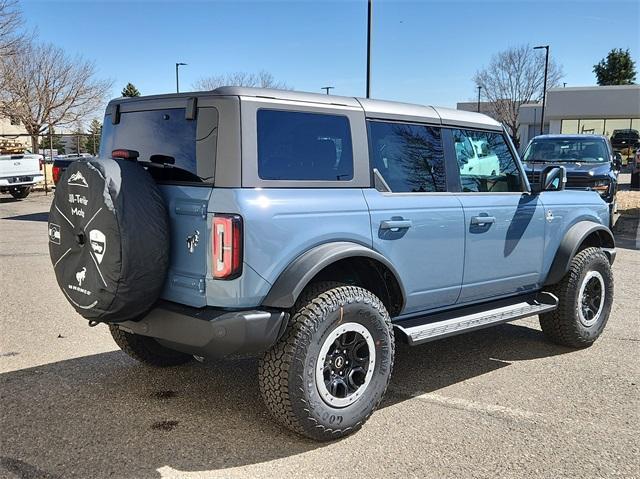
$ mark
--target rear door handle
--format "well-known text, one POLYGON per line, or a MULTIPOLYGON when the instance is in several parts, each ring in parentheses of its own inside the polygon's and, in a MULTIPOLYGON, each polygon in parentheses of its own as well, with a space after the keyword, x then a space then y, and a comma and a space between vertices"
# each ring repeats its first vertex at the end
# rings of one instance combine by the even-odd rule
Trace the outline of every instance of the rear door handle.
POLYGON ((495 223, 496 219, 495 217, 487 216, 475 216, 471 218, 471 225, 478 225, 478 226, 495 223))
POLYGON ((412 226, 412 220, 385 220, 380 223, 380 228, 384 230, 392 230, 407 229, 412 226))

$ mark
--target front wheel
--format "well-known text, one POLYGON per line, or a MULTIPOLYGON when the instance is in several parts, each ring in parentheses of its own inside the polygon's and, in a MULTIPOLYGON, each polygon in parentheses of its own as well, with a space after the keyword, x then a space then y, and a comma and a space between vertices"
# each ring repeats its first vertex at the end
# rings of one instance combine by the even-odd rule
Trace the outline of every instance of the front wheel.
POLYGON ((546 336, 555 343, 571 347, 580 348, 590 346, 601 334, 608 320, 613 300, 613 277, 609 260, 600 248, 590 247, 581 251, 573 258, 569 270, 560 282, 549 291, 558 297, 559 303, 558 309, 540 316, 541 327, 546 336))
POLYGON ((331 440, 353 433, 361 427, 380 403, 390 379, 394 356, 394 339, 392 325, 385 307, 377 297, 367 290, 353 286, 342 286, 335 283, 319 283, 310 287, 297 302, 285 335, 262 359, 259 366, 260 389, 266 406, 277 420, 293 431, 316 440, 331 440))
POLYGON ((25 186, 21 187, 14 187, 10 189, 10 193, 14 198, 19 199, 23 199, 27 197, 30 193, 32 188, 30 187, 32 186, 25 186))

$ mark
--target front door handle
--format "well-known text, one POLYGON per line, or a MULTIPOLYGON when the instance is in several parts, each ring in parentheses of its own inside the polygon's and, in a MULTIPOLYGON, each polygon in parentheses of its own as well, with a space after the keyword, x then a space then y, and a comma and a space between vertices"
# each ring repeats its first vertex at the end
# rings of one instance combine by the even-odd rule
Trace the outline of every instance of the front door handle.
POLYGON ((385 220, 380 223, 380 229, 387 230, 392 230, 407 229, 412 226, 412 220, 407 220, 401 219, 403 220, 385 220))
POLYGON ((496 219, 495 217, 487 216, 475 216, 471 218, 471 225, 476 225, 481 226, 495 223, 496 219))

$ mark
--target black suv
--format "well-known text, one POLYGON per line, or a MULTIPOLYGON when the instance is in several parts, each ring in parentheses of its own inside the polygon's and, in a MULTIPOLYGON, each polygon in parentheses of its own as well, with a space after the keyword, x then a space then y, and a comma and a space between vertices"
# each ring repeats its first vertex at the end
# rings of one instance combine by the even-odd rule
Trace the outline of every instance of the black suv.
POLYGON ((620 156, 615 153, 610 142, 605 136, 587 134, 583 135, 543 135, 537 136, 531 140, 524 153, 523 158, 525 169, 531 185, 539 182, 540 173, 547 165, 560 165, 565 167, 567 174, 567 180, 566 189, 590 189, 598 192, 609 205, 610 211, 610 219, 612 223, 616 207, 616 195, 618 187, 618 174, 622 166, 620 156))
POLYGON ((618 130, 614 130, 611 136, 611 144, 614 151, 620 151, 630 149, 629 154, 630 155, 638 148, 640 147, 640 133, 634 129, 620 129, 618 130))

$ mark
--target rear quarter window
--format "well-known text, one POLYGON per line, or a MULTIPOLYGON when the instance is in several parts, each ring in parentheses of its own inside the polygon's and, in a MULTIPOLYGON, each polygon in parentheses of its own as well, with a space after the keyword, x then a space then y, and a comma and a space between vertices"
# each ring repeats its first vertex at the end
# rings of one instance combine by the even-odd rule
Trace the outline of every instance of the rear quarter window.
POLYGON ((262 180, 337 181, 349 181, 353 179, 353 151, 349 121, 347 117, 339 115, 264 109, 257 111, 258 165, 258 175, 262 180))

